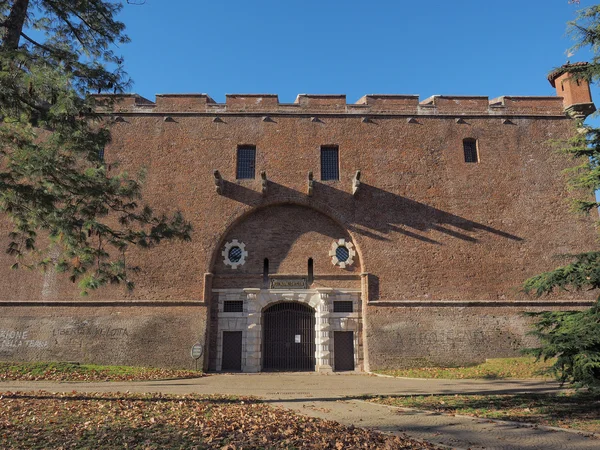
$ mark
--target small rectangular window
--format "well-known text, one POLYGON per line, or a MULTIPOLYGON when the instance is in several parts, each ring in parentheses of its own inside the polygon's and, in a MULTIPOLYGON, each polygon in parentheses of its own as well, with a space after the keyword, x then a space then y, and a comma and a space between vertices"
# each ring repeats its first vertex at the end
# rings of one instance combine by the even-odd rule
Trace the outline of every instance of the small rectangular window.
POLYGON ((474 139, 463 139, 463 145, 465 162, 470 163, 478 163, 477 141, 474 139))
POLYGON ((332 312, 344 312, 348 313, 353 312, 353 302, 351 301, 334 301, 334 311, 332 312))
POLYGON ((240 146, 237 150, 237 162, 236 179, 255 179, 255 170, 256 148, 253 146, 240 146))
POLYGON ((321 149, 321 180, 326 181, 335 180, 339 180, 339 151, 337 146, 322 146, 321 149))
POLYGON ((102 148, 98 150, 98 157, 101 162, 105 161, 104 160, 105 149, 103 148, 102 148))
POLYGON ((243 312, 243 301, 224 301, 224 312, 243 312))

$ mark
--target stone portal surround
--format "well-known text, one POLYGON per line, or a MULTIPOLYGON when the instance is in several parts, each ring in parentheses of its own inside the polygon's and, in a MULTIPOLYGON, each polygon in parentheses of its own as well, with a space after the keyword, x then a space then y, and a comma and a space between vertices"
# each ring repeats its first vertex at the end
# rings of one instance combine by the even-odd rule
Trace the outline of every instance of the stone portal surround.
POLYGON ((322 372, 332 371, 334 358, 334 331, 354 331, 354 350, 355 370, 359 370, 363 359, 362 350, 362 336, 361 301, 360 290, 336 290, 329 288, 322 288, 311 290, 264 290, 253 288, 245 289, 217 289, 213 290, 218 296, 217 364, 215 369, 220 372, 222 365, 223 331, 242 331, 242 372, 260 372, 262 365, 262 313, 265 308, 278 302, 296 302, 306 304, 315 310, 315 324, 316 370, 322 372), (353 313, 333 313, 333 303, 336 300, 353 301, 353 313), (224 312, 224 301, 244 301, 243 312, 224 312))

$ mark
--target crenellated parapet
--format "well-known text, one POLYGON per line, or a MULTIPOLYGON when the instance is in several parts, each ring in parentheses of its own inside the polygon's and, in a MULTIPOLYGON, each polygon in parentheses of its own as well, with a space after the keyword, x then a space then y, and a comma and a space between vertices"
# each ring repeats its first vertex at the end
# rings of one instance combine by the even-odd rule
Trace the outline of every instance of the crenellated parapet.
POLYGON ((347 103, 345 95, 299 94, 293 103, 280 103, 277 94, 227 94, 225 103, 218 103, 206 94, 158 94, 154 102, 135 94, 120 95, 96 95, 100 112, 141 114, 145 113, 170 114, 224 115, 228 114, 285 115, 351 115, 364 116, 491 116, 505 115, 534 116, 566 116, 562 97, 504 96, 492 99, 484 96, 457 96, 435 95, 420 101, 419 95, 373 94, 365 95, 354 103, 347 103))

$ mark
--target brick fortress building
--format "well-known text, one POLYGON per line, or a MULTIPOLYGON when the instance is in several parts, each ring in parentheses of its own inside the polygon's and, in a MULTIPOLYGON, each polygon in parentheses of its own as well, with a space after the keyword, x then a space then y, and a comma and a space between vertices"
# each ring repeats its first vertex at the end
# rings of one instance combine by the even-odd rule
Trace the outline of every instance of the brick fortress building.
MULTIPOLYGON (((253 372, 267 370, 370 370, 391 367, 468 364, 494 357, 517 355, 521 347, 531 344, 523 311, 582 308, 592 303, 587 295, 567 292, 540 299, 528 298, 519 288, 526 278, 559 265, 553 255, 589 250, 596 242, 592 221, 570 214, 562 170, 571 163, 554 149, 552 142, 569 138, 576 132, 576 118, 582 118, 595 110, 587 83, 571 77, 568 65, 549 76, 557 91, 557 97, 488 97, 434 96, 422 101, 411 95, 368 95, 349 105, 344 95, 299 95, 293 104, 279 103, 277 95, 228 95, 225 104, 217 104, 207 95, 157 95, 155 103, 135 95, 123 95, 105 119, 112 122, 113 143, 105 151, 105 160, 133 172, 144 168, 147 174, 143 198, 159 212, 181 211, 193 227, 192 243, 167 243, 146 251, 130 251, 128 262, 142 266, 133 293, 109 287, 82 299, 76 286, 55 272, 10 271, 10 257, 0 256, 0 360, 53 360, 161 366, 193 366, 189 348, 198 341, 204 349, 201 361, 205 370, 253 372)), ((5 224, 1 230, 4 237, 11 225, 5 224)))

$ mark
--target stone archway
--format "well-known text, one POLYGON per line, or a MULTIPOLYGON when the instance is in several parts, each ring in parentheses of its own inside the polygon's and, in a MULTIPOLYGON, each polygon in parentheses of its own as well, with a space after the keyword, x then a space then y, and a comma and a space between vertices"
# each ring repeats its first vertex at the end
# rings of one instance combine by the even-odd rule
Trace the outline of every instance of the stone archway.
MULTIPOLYGON (((342 331, 353 336, 354 362, 357 369, 363 365, 362 328, 362 285, 360 257, 347 230, 334 220, 321 212, 303 205, 281 204, 259 209, 247 215, 225 234, 213 267, 210 326, 208 356, 209 370, 221 371, 230 367, 229 361, 240 361, 241 372, 258 372, 262 370, 305 370, 328 371, 335 370, 334 357, 334 340, 342 331), (292 302, 314 310, 314 330, 309 344, 314 346, 313 359, 306 367, 289 367, 274 365, 265 359, 264 311, 276 304, 292 302), (349 310, 333 311, 337 303, 352 304, 349 310), (234 337, 241 340, 241 345, 227 345, 234 337)), ((309 337, 300 333, 301 344, 309 337)), ((298 333, 285 337, 288 341, 298 333)))
POLYGON ((354 353, 355 369, 359 368, 363 359, 362 338, 361 295, 358 289, 335 289, 326 288, 311 290, 264 290, 251 288, 240 290, 218 290, 218 329, 216 347, 216 370, 221 372, 223 359, 227 360, 229 355, 224 354, 227 350, 224 337, 225 333, 241 332, 244 344, 240 356, 242 372, 260 372, 263 366, 263 312, 274 305, 285 303, 299 303, 314 311, 315 324, 314 325, 315 365, 313 371, 328 372, 335 370, 334 362, 334 337, 338 331, 352 332, 354 337, 354 353), (335 301, 352 302, 353 312, 334 313, 334 305, 335 301), (242 311, 229 313, 223 312, 225 302, 241 302, 244 306, 242 311))

